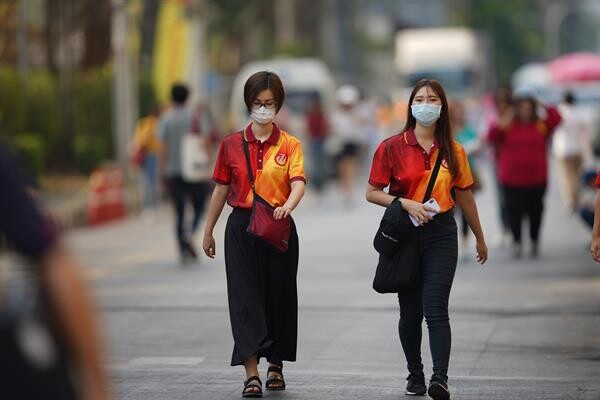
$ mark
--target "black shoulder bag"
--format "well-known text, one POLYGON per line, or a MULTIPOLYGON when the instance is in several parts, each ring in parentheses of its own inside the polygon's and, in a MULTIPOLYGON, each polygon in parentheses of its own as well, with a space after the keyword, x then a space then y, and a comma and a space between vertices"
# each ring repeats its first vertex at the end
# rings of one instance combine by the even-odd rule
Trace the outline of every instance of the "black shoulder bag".
MULTIPOLYGON (((374 246, 379 254, 379 259, 373 283, 373 289, 379 293, 397 293, 404 287, 416 281, 420 265, 418 233, 417 228, 412 224, 407 211, 403 209, 400 201, 394 200, 386 209, 373 241, 374 246)), ((443 155, 440 148, 423 200, 423 204, 430 199, 442 161, 443 155)))

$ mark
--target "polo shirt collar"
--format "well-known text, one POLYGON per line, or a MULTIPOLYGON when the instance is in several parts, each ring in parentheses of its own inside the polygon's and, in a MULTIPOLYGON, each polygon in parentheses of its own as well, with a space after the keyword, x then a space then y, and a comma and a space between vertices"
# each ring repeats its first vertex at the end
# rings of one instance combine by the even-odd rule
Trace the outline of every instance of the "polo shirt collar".
MULTIPOLYGON (((413 146, 420 146, 417 140, 416 136, 414 132, 414 129, 410 128, 406 131, 406 132, 405 136, 407 144, 413 146)), ((438 148, 439 146, 438 139, 434 138, 433 146, 432 149, 438 148)))
MULTIPOLYGON (((281 134, 281 131, 277 124, 273 122, 273 128, 272 133, 269 137, 265 142, 275 146, 278 142, 281 134)), ((252 122, 245 128, 246 138, 249 143, 258 142, 253 132, 252 127, 252 122)))

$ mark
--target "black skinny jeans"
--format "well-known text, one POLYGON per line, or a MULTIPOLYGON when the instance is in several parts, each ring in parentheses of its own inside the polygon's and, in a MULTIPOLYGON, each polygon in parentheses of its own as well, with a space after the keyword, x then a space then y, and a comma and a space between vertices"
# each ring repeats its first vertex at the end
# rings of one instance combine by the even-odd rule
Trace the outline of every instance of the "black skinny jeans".
POLYGON ((407 360, 409 373, 419 373, 423 371, 423 366, 421 357, 422 321, 425 316, 429 332, 430 348, 433 360, 433 373, 447 376, 451 345, 451 333, 448 310, 448 302, 456 268, 458 254, 457 229, 452 210, 439 215, 419 229, 420 241, 421 269, 421 282, 402 291, 398 295, 400 307, 399 336, 407 360))

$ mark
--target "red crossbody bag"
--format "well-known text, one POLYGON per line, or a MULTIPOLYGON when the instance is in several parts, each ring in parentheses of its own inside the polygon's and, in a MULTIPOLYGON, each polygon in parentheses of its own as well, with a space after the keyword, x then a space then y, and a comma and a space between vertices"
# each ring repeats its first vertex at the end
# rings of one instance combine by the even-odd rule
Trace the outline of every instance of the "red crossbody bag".
POLYGON ((275 209, 264 199, 256 193, 255 188, 253 171, 250 160, 248 144, 242 131, 242 136, 244 151, 248 172, 248 176, 253 194, 253 202, 250 220, 247 230, 248 233, 256 238, 269 247, 281 252, 286 252, 288 249, 288 245, 291 229, 291 219, 289 216, 278 220, 274 218, 273 214, 275 209))

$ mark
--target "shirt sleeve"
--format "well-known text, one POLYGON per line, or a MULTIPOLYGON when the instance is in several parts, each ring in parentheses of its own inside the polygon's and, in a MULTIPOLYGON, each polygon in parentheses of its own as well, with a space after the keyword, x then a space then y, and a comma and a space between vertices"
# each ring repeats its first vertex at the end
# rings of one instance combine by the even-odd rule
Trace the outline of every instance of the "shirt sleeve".
POLYGON ((0 148, 0 186, 2 190, 0 197, 0 234, 4 235, 10 244, 22 255, 35 259, 43 255, 56 242, 56 234, 49 221, 44 218, 31 197, 27 194, 18 177, 18 169, 4 148, 0 148))
POLYGON ((600 173, 597 173, 597 174, 595 182, 595 186, 596 188, 600 189, 600 173))
POLYGON ((296 181, 302 181, 306 183, 306 179, 304 167, 304 162, 302 146, 301 142, 297 142, 292 148, 289 157, 289 165, 288 176, 290 183, 296 181))
POLYGON ((215 165, 212 180, 217 183, 224 185, 229 185, 231 182, 231 170, 228 164, 229 164, 227 156, 226 142, 224 140, 220 145, 215 165))
POLYGON ((546 110, 547 112, 547 116, 545 121, 547 129, 547 133, 548 135, 552 135, 552 134, 556 128, 560 123, 562 119, 562 118, 557 108, 553 106, 549 106, 546 110))
POLYGON ((370 174, 369 179, 369 184, 375 187, 384 188, 388 186, 391 181, 391 165, 387 149, 385 142, 382 142, 377 149, 374 155, 370 174))
POLYGON ((165 142, 167 134, 167 132, 166 121, 164 117, 159 120, 157 133, 158 138, 160 141, 165 142))
POLYGON ((474 182, 467 155, 464 149, 460 144, 456 143, 456 161, 458 164, 458 174, 455 178, 453 182, 453 188, 460 190, 469 190, 473 186, 474 182))
POLYGON ((490 126, 490 127, 487 134, 487 140, 492 143, 497 144, 503 140, 505 131, 497 124, 494 124, 490 126))

